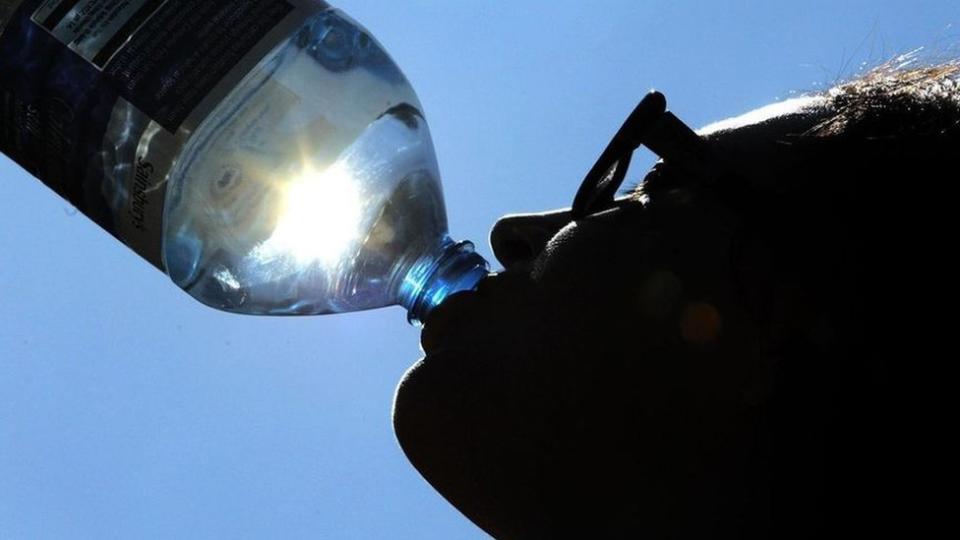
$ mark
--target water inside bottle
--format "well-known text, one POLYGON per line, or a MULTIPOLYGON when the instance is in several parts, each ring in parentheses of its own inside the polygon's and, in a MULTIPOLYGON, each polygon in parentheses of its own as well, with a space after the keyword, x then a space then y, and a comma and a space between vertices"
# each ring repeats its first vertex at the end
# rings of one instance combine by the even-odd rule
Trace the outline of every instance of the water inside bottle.
POLYGON ((322 314, 374 308, 397 303, 398 292, 412 267, 440 254, 450 245, 438 171, 430 134, 417 97, 401 72, 366 31, 334 9, 317 15, 246 78, 198 129, 171 174, 165 213, 164 264, 175 282, 199 300, 218 309, 251 314, 322 314))

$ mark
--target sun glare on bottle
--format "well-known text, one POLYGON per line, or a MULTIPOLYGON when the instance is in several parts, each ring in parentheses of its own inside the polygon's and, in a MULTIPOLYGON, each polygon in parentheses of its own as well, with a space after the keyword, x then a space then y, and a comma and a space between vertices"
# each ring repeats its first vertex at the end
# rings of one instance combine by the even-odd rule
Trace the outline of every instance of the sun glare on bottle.
POLYGON ((290 257, 298 264, 304 266, 317 263, 333 267, 345 254, 358 235, 358 228, 362 213, 362 201, 355 182, 348 168, 339 162, 321 172, 307 166, 300 175, 290 181, 286 188, 276 227, 272 235, 261 247, 261 256, 273 257, 280 256, 290 257))

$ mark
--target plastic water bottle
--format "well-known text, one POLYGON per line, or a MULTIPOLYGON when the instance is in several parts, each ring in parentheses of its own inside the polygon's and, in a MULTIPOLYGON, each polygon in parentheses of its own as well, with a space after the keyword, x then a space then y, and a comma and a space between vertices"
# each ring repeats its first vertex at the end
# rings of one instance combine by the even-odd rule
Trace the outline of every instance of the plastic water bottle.
POLYGON ((420 103, 406 78, 369 33, 341 12, 315 0, 0 0, 0 149, 173 279, 176 284, 206 305, 245 314, 298 315, 346 312, 400 304, 417 323, 450 294, 472 288, 487 274, 487 265, 469 242, 455 243, 448 235, 438 167, 420 103))

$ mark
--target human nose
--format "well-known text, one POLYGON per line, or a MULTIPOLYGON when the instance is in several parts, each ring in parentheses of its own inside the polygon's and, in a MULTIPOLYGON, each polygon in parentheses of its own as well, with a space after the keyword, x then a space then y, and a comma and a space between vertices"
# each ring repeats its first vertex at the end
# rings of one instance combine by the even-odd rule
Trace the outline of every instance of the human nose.
POLYGON ((571 221, 569 209, 530 214, 517 214, 505 216, 497 221, 491 230, 490 241, 494 254, 506 270, 519 263, 527 262, 538 256, 548 242, 557 232, 571 221))

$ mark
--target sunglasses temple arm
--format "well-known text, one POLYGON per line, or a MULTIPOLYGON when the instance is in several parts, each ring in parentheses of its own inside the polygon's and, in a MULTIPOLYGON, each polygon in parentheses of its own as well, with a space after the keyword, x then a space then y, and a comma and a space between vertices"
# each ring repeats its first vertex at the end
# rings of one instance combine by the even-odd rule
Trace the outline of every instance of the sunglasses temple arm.
POLYGON ((643 142, 646 147, 666 162, 694 173, 700 178, 705 178, 716 174, 717 167, 715 161, 703 139, 689 127, 670 112, 665 112, 655 123, 648 132, 643 142))

